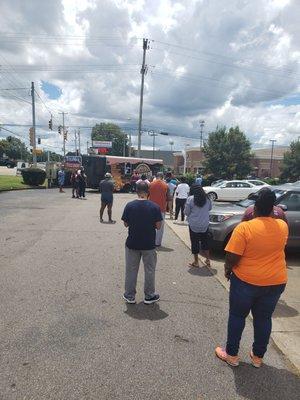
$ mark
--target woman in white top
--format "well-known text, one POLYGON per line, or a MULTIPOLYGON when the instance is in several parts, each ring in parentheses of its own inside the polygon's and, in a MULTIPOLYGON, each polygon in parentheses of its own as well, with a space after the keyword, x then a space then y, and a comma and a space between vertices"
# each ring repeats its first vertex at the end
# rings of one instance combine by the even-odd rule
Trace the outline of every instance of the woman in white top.
POLYGON ((176 196, 175 207, 175 220, 177 220, 180 210, 181 212, 181 221, 184 221, 184 210, 186 201, 189 195, 190 189, 189 185, 186 183, 186 179, 184 176, 180 178, 180 182, 181 182, 177 187, 175 192, 176 196))

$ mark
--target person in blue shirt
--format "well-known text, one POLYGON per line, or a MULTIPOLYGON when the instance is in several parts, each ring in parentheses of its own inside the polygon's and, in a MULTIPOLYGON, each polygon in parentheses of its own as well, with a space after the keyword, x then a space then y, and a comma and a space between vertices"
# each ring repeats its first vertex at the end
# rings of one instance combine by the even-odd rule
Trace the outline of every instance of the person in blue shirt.
POLYGON ((203 179, 201 175, 202 174, 198 174, 195 180, 195 184, 198 185, 200 185, 201 187, 203 179))
POLYGON ((60 170, 58 172, 58 179, 59 191, 60 193, 64 193, 63 187, 65 182, 65 175, 64 166, 61 166, 60 170))
POLYGON ((136 185, 137 199, 128 203, 125 207, 122 217, 125 227, 128 227, 128 235, 125 249, 126 255, 125 291, 123 298, 128 304, 135 304, 136 286, 139 267, 141 259, 143 260, 145 277, 144 286, 144 304, 151 304, 159 301, 160 297, 155 291, 155 272, 157 260, 157 256, 155 248, 156 230, 161 228, 162 215, 160 207, 148 199, 149 191, 149 187, 146 182, 142 182, 136 185))

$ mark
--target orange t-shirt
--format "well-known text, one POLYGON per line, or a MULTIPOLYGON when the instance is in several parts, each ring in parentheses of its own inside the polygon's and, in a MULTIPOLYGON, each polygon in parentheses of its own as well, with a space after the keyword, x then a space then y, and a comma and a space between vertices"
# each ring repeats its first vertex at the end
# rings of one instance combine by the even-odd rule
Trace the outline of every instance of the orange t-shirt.
POLYGON ((225 251, 241 255, 240 261, 233 269, 236 276, 243 281, 258 286, 268 286, 282 284, 287 282, 287 272, 284 251, 288 236, 288 226, 283 220, 270 217, 258 217, 250 221, 240 223, 234 230, 230 239, 225 249, 225 251))
POLYGON ((160 208, 161 212, 166 212, 167 193, 168 189, 168 185, 163 181, 159 179, 157 179, 151 183, 149 189, 149 200, 150 200, 157 204, 160 208))

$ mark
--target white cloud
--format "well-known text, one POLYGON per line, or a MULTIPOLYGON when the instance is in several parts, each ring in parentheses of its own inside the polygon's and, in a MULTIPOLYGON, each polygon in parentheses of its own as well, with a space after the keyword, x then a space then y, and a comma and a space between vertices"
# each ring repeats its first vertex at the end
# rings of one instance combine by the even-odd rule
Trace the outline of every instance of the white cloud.
MULTIPOLYGON (((175 149, 179 149, 186 141, 198 145, 199 119, 205 119, 205 133, 220 125, 240 125, 255 145, 267 144, 270 138, 276 137, 279 144, 286 144, 300 135, 299 79, 300 39, 298 20, 300 5, 297 0, 230 0, 226 2, 197 0, 54 0, 50 2, 12 0, 2 5, 0 24, 3 32, 0 36, 0 70, 1 88, 30 86, 32 79, 38 86, 42 80, 55 84, 63 91, 58 100, 50 100, 40 91, 43 100, 53 112, 57 124, 61 117, 56 113, 63 110, 67 112, 67 124, 87 126, 103 120, 114 120, 122 124, 131 118, 127 125, 137 126, 138 116, 142 50, 141 37, 152 38, 147 56, 149 71, 146 77, 144 105, 144 129, 152 128, 176 134, 175 149), (44 66, 45 71, 25 72, 24 65, 44 66), (189 138, 179 138, 178 134, 189 138)), ((27 89, 13 92, 0 91, 5 97, 0 98, 0 123, 31 124, 30 105, 15 98, 6 99, 13 94, 30 102, 27 89)), ((44 144, 61 147, 58 133, 39 128, 40 135, 49 139, 44 144)), ((50 113, 37 98, 37 124, 47 125, 50 113)), ((159 148, 169 148, 170 137, 159 136, 157 140, 159 148)), ((27 135, 27 128, 11 128, 21 135, 27 135)), ((151 138, 143 134, 143 144, 151 146, 151 138)), ((84 140, 88 139, 90 129, 83 129, 84 140)))

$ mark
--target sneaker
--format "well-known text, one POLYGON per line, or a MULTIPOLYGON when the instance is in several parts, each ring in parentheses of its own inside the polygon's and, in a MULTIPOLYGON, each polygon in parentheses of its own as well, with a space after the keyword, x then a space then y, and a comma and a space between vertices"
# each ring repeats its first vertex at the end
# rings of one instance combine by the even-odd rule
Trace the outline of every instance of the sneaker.
POLYGON ((239 366, 239 357, 237 356, 232 356, 228 355, 224 349, 220 347, 218 347, 215 349, 215 353, 217 357, 231 366, 235 367, 239 366))
POLYGON ((136 302, 135 298, 129 298, 125 296, 125 294, 122 296, 125 301, 129 304, 136 304, 136 302))
POLYGON ((253 354, 253 350, 252 352, 251 350, 250 355, 252 365, 256 368, 260 368, 262 366, 263 362, 263 358, 258 357, 253 354))
POLYGON ((150 298, 145 298, 144 300, 144 304, 152 304, 159 301, 160 300, 160 296, 157 294, 156 294, 150 298))

